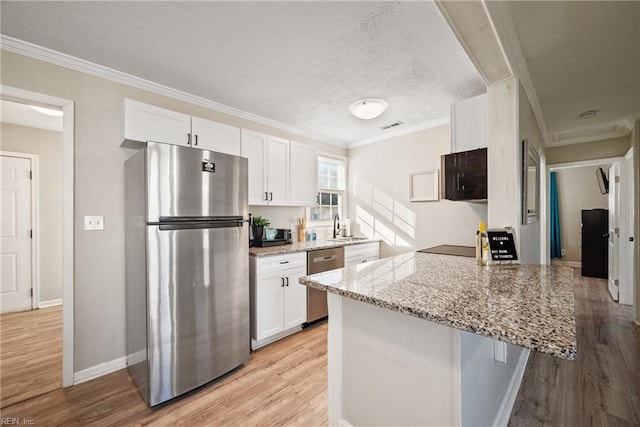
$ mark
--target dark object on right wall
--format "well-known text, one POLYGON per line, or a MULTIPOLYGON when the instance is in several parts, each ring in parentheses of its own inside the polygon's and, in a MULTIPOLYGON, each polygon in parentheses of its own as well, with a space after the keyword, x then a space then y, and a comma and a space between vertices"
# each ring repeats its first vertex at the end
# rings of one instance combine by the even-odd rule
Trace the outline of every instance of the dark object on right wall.
POLYGON ((582 210, 582 276, 608 279, 608 244, 609 240, 608 229, 608 221, 609 217, 607 209, 594 209, 590 210, 582 210))
POLYGON ((603 167, 598 167, 595 172, 597 177, 597 179, 601 194, 605 194, 609 193, 609 181, 606 172, 601 168, 603 167))
POLYGON ((442 156, 443 183, 444 197, 446 199, 456 201, 486 201, 487 197, 487 148, 454 153, 442 156))

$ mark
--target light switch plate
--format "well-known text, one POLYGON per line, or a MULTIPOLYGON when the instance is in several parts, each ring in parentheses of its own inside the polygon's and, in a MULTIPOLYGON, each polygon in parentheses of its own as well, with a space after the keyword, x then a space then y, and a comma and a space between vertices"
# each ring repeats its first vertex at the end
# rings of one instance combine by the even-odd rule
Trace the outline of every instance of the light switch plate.
POLYGON ((94 231, 99 230, 104 230, 104 216, 84 216, 84 230, 94 231))

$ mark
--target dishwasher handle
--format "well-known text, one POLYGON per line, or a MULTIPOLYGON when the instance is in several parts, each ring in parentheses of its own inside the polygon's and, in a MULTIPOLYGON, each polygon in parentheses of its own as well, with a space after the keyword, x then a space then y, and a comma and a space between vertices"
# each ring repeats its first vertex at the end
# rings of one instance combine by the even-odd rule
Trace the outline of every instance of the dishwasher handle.
POLYGON ((318 257, 314 257, 312 260, 313 263, 324 262, 331 261, 336 259, 339 257, 336 255, 329 255, 331 256, 318 257))

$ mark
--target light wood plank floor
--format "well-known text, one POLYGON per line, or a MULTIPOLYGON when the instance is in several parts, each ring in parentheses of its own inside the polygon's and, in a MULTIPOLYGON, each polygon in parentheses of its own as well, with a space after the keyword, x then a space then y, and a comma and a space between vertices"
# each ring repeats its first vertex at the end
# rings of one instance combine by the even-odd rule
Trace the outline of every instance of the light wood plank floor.
POLYGON ((47 308, 15 313, 4 314, 0 316, 0 407, 4 407, 62 388, 62 306, 47 308))
POLYGON ((632 307, 614 303, 608 294, 606 281, 601 279, 582 278, 578 269, 574 272, 575 282, 575 311, 577 330, 578 358, 574 361, 562 360, 542 353, 532 352, 526 369, 524 379, 510 421, 509 426, 531 426, 542 425, 565 426, 627 426, 640 426, 640 328, 633 323, 632 307))
MULTIPOLYGON (((254 352, 249 363, 220 380, 170 404, 151 410, 146 407, 125 370, 67 389, 55 391, 3 409, 2 417, 26 417, 41 425, 254 425, 290 425, 321 426, 327 424, 326 335, 327 325, 321 324, 254 352)), ((639 331, 631 322, 631 309, 611 302, 607 294, 605 282, 576 276, 576 319, 578 331, 578 361, 566 361, 533 352, 510 422, 511 426, 532 425, 580 426, 599 425, 639 425, 640 395, 639 331)))
POLYGON ((77 386, 52 392, 6 408, 2 411, 2 417, 28 418, 38 425, 188 425, 192 426, 215 425, 263 425, 267 426, 286 425, 314 426, 327 424, 327 360, 326 356, 327 322, 312 327, 252 353, 250 362, 219 380, 154 410, 148 409, 125 369, 77 386))

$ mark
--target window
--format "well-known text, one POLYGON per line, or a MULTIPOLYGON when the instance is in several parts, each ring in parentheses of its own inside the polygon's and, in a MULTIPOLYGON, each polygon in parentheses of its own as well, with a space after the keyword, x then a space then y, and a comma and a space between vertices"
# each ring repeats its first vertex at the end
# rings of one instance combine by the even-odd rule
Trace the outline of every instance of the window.
POLYGON ((318 156, 318 196, 317 201, 318 205, 309 209, 308 217, 310 221, 317 222, 331 222, 337 213, 340 218, 344 218, 343 211, 343 203, 346 186, 346 164, 345 160, 331 158, 318 156))

